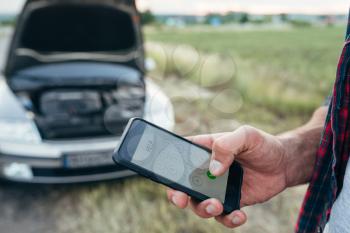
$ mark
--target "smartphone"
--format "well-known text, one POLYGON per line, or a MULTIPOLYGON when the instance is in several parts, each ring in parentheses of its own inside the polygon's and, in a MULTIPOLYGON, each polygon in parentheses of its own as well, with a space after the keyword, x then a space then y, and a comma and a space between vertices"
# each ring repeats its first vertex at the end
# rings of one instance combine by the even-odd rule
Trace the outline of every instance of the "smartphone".
POLYGON ((241 188, 243 176, 243 171, 239 163, 235 162, 225 174, 219 177, 213 176, 209 170, 209 165, 212 151, 142 119, 138 118, 133 118, 129 122, 123 134, 119 144, 113 154, 113 160, 117 163, 147 178, 172 188, 186 193, 197 201, 203 201, 210 198, 215 198, 221 201, 224 207, 224 213, 227 214, 235 210, 240 208, 240 204, 241 188))

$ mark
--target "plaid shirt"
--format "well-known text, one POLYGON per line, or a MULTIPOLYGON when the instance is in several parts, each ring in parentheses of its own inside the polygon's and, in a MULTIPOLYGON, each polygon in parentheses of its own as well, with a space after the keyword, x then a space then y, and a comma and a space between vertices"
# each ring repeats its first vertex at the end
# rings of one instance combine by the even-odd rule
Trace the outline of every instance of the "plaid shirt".
POLYGON ((342 188, 346 168, 349 157, 350 143, 350 117, 349 113, 350 109, 350 34, 350 16, 349 19, 348 30, 345 44, 339 61, 336 81, 335 83, 324 130, 317 155, 315 169, 301 209, 295 232, 300 233, 311 233, 322 232, 330 216, 332 206, 342 188))

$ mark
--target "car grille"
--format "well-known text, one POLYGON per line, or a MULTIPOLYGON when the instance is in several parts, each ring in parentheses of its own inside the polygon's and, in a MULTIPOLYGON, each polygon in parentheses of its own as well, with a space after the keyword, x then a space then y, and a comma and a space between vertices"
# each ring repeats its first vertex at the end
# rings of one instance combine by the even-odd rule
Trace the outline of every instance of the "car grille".
POLYGON ((32 170, 34 177, 65 177, 84 176, 110 173, 115 172, 127 170, 125 168, 119 165, 110 165, 108 166, 93 167, 85 168, 77 168, 73 169, 67 168, 39 168, 33 167, 32 170))

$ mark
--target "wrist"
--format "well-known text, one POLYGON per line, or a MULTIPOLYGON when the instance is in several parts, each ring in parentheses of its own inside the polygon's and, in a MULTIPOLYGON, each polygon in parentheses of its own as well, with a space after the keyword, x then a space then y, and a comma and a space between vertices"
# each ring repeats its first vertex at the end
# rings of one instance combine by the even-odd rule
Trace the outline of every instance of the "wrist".
POLYGON ((297 133, 299 132, 290 133, 278 136, 282 144, 284 149, 285 162, 285 171, 286 187, 291 187, 302 184, 308 183, 311 179, 314 166, 315 162, 316 154, 320 138, 321 129, 311 129, 304 133, 297 133))

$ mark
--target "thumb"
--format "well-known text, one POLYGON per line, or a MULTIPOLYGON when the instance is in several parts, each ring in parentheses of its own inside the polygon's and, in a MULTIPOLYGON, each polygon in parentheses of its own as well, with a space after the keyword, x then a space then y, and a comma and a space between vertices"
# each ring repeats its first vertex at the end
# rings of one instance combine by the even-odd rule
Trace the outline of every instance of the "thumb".
POLYGON ((239 154, 252 148, 258 143, 257 140, 261 136, 260 132, 256 129, 252 127, 248 126, 242 126, 235 131, 230 133, 227 133, 219 137, 213 142, 212 151, 212 157, 209 168, 211 173, 215 176, 219 176, 224 174, 229 168, 233 162, 235 158, 239 156, 239 154))

